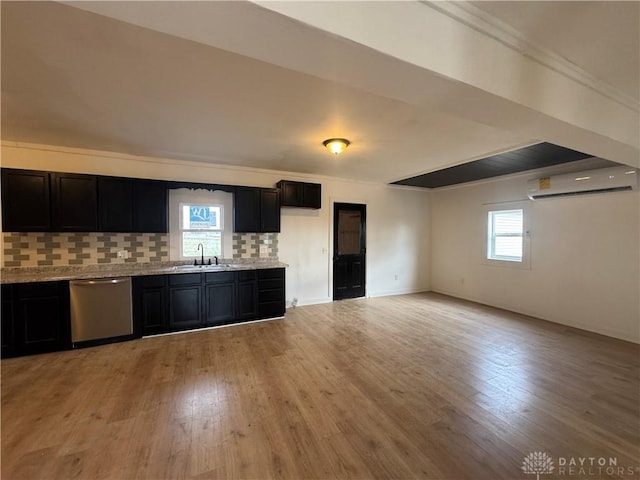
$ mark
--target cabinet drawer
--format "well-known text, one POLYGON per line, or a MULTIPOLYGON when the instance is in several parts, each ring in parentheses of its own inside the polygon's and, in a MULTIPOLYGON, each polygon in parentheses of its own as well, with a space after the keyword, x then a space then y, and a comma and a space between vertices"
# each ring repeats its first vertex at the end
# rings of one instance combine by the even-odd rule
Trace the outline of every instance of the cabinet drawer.
POLYGON ((57 282, 42 282, 32 283, 16 284, 14 287, 18 297, 23 298, 46 297, 59 295, 61 282, 57 282))
POLYGON ((285 310, 283 302, 268 302, 266 303, 260 303, 258 308, 259 310, 259 316, 262 318, 267 318, 283 316, 285 315, 285 310))
POLYGON ((236 272, 230 271, 226 272, 211 272, 205 274, 205 281, 207 284, 224 283, 233 283, 235 280, 235 276, 236 272))
POLYGON ((283 279, 260 279, 259 282, 259 291, 265 290, 269 290, 278 289, 282 290, 284 286, 283 279))
POLYGON ((148 276, 134 277, 132 282, 136 283, 142 287, 162 287, 166 285, 166 275, 151 275, 148 276))
POLYGON ((264 269, 258 270, 258 280, 269 279, 284 279, 285 273, 284 268, 273 268, 271 269, 264 269))
POLYGON ((201 281, 201 273, 190 273, 188 274, 175 274, 169 276, 169 285, 173 286, 178 285, 200 285, 201 281))
POLYGON ((276 289, 272 290, 259 290, 259 303, 270 302, 284 302, 284 291, 281 289, 276 289))
POLYGON ((254 270, 248 270, 244 271, 238 271, 238 280, 241 281, 251 281, 256 279, 256 271, 254 270))

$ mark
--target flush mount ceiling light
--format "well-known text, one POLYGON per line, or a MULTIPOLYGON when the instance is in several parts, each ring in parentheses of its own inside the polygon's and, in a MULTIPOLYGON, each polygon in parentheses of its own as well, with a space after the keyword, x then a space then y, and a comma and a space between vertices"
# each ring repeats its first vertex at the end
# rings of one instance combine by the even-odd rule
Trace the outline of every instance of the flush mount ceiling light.
POLYGON ((331 138, 323 141, 323 145, 331 152, 336 155, 342 153, 347 147, 350 143, 350 141, 346 139, 342 138, 331 138))

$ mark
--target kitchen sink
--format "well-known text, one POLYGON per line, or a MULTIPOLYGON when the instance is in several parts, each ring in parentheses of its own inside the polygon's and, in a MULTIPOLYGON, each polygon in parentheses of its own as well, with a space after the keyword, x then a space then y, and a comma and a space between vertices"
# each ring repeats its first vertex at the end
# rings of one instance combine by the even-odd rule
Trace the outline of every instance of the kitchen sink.
POLYGON ((241 266, 237 264, 220 264, 218 265, 183 265, 175 266, 171 267, 172 270, 179 271, 214 271, 221 270, 229 268, 237 268, 241 266))

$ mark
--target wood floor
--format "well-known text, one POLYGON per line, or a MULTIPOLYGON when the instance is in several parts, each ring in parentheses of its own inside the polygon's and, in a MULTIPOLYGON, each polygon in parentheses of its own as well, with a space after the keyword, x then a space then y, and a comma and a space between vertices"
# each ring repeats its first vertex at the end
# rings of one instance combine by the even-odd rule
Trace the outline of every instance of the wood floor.
POLYGON ((141 340, 93 348, 2 361, 2 479, 173 479, 186 478, 237 479, 421 478, 438 479, 536 479, 521 469, 525 455, 542 450, 553 459, 555 470, 539 478, 640 478, 640 354, 639 346, 435 294, 417 294, 294 308, 287 311, 287 319, 141 340), (561 458, 615 458, 617 468, 570 476, 568 470, 560 471, 561 458))

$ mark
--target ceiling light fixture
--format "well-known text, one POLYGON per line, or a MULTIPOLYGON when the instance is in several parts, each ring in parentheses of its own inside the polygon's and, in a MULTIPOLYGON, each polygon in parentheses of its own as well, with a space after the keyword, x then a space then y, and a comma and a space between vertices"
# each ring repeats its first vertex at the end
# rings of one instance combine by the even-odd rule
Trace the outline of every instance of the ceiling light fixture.
POLYGON ((323 145, 331 152, 336 155, 341 153, 349 146, 350 142, 349 140, 342 138, 331 138, 323 141, 323 145))

